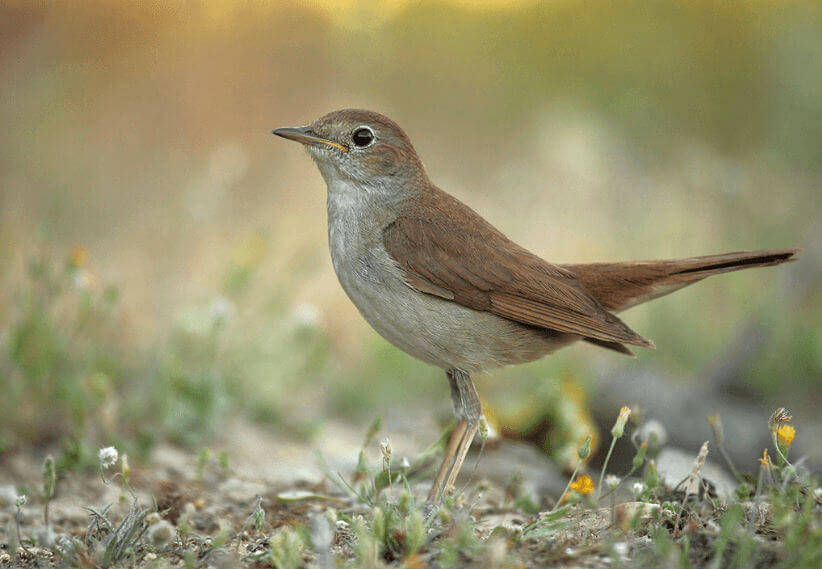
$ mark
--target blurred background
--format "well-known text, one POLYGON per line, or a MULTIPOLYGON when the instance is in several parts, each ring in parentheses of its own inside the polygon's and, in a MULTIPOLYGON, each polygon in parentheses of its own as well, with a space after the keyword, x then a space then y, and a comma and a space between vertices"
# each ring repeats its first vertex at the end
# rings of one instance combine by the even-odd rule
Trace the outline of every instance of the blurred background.
POLYGON ((412 138, 435 183, 469 204, 514 240, 554 263, 669 258, 756 248, 803 247, 799 263, 718 277, 624 314, 625 321, 659 346, 632 360, 582 344, 541 361, 477 378, 491 420, 506 436, 527 438, 566 465, 586 433, 609 428, 621 404, 630 404, 639 416, 661 419, 674 443, 690 448, 711 437, 706 415, 722 412, 729 449, 750 464, 768 442, 767 417, 779 405, 793 410, 799 451, 820 462, 818 408, 822 394, 822 12, 817 2, 642 2, 414 1, 254 2, 195 0, 184 2, 2 2, 0 12, 0 245, 0 454, 59 447, 64 465, 85 462, 97 445, 113 442, 143 457, 161 440, 192 446, 219 442, 231 420, 255 421, 272 437, 296 438, 308 445, 327 435, 326 422, 339 419, 359 434, 375 416, 420 427, 414 434, 429 443, 451 412, 444 374, 397 351, 368 328, 336 282, 326 248, 325 184, 304 151, 269 134, 274 127, 305 124, 333 109, 354 106, 381 111, 398 121, 412 138))

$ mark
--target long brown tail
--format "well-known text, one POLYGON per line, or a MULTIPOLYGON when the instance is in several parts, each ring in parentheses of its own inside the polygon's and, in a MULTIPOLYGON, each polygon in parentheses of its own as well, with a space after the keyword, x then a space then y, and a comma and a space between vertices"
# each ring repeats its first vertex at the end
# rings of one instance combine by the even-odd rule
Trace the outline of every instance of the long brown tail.
POLYGON ((670 293, 710 276, 743 269, 776 265, 795 260, 798 249, 745 251, 675 260, 645 261, 564 265, 562 266, 574 273, 586 289, 609 311, 619 311, 670 293))

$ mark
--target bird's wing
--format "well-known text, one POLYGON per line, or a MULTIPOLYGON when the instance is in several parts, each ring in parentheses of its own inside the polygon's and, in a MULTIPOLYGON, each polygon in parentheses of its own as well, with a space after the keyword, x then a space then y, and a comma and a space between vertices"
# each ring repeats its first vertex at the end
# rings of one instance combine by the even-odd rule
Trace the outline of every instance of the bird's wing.
POLYGON ((384 229, 383 240, 388 252, 403 272, 408 285, 424 293, 431 294, 476 310, 489 312, 516 322, 593 339, 608 343, 623 343, 652 348, 651 342, 633 331, 618 318, 604 309, 568 270, 550 264, 512 242, 467 206, 440 190, 433 188, 405 201, 401 215, 384 229))

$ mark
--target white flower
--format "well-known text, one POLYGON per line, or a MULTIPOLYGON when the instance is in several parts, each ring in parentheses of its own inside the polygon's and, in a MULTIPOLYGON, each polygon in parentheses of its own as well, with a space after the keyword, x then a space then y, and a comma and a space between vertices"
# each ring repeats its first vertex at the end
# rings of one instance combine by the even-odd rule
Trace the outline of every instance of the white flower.
POLYGON ((628 543, 624 542, 618 542, 613 544, 614 551, 617 553, 622 560, 627 560, 627 555, 629 551, 629 547, 628 543))
POLYGON ((110 446, 102 448, 98 451, 98 459, 102 468, 106 469, 114 465, 117 461, 119 456, 118 452, 115 447, 110 446))
POLYGON ((621 481, 619 477, 612 474, 610 474, 605 477, 604 481, 606 485, 610 488, 614 488, 619 485, 620 481, 621 481))
POLYGON ((639 429, 638 438, 641 441, 649 441, 653 438, 655 438, 657 448, 663 447, 666 443, 668 438, 666 429, 662 423, 654 419, 646 421, 639 429))
POLYGON ((321 310, 315 305, 308 302, 301 302, 294 305, 292 311, 292 317, 299 323, 308 326, 314 326, 318 324, 321 316, 321 310))
POLYGON ((402 457, 402 458, 400 462, 400 467, 405 470, 407 470, 411 466, 410 462, 407 457, 402 457))
POLYGON ((220 296, 212 300, 209 311, 211 318, 216 321, 221 322, 227 321, 233 317, 236 311, 234 304, 228 299, 222 296, 220 296))
POLYGON ((166 520, 161 520, 149 526, 147 534, 148 540, 156 547, 161 547, 169 543, 174 537, 176 529, 171 523, 166 520))
POLYGON ((28 500, 26 495, 22 493, 22 495, 17 496, 16 503, 15 505, 19 508, 20 508, 26 505, 28 500))
POLYGON ((644 483, 637 481, 639 482, 634 482, 631 487, 631 490, 635 496, 636 496, 644 492, 645 488, 646 488, 644 483))
POLYGON ((91 274, 84 270, 77 270, 74 274, 72 278, 72 283, 75 288, 79 290, 85 290, 89 289, 92 283, 92 279, 90 275, 91 274))

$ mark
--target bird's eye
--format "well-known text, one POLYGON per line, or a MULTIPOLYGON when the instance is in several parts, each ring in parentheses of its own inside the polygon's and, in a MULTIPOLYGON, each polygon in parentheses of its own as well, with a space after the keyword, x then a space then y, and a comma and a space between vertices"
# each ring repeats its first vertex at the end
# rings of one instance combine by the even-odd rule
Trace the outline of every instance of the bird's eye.
POLYGON ((369 145, 374 141, 374 135, 370 128, 362 127, 355 130, 352 136, 352 141, 356 147, 365 147, 369 145))

